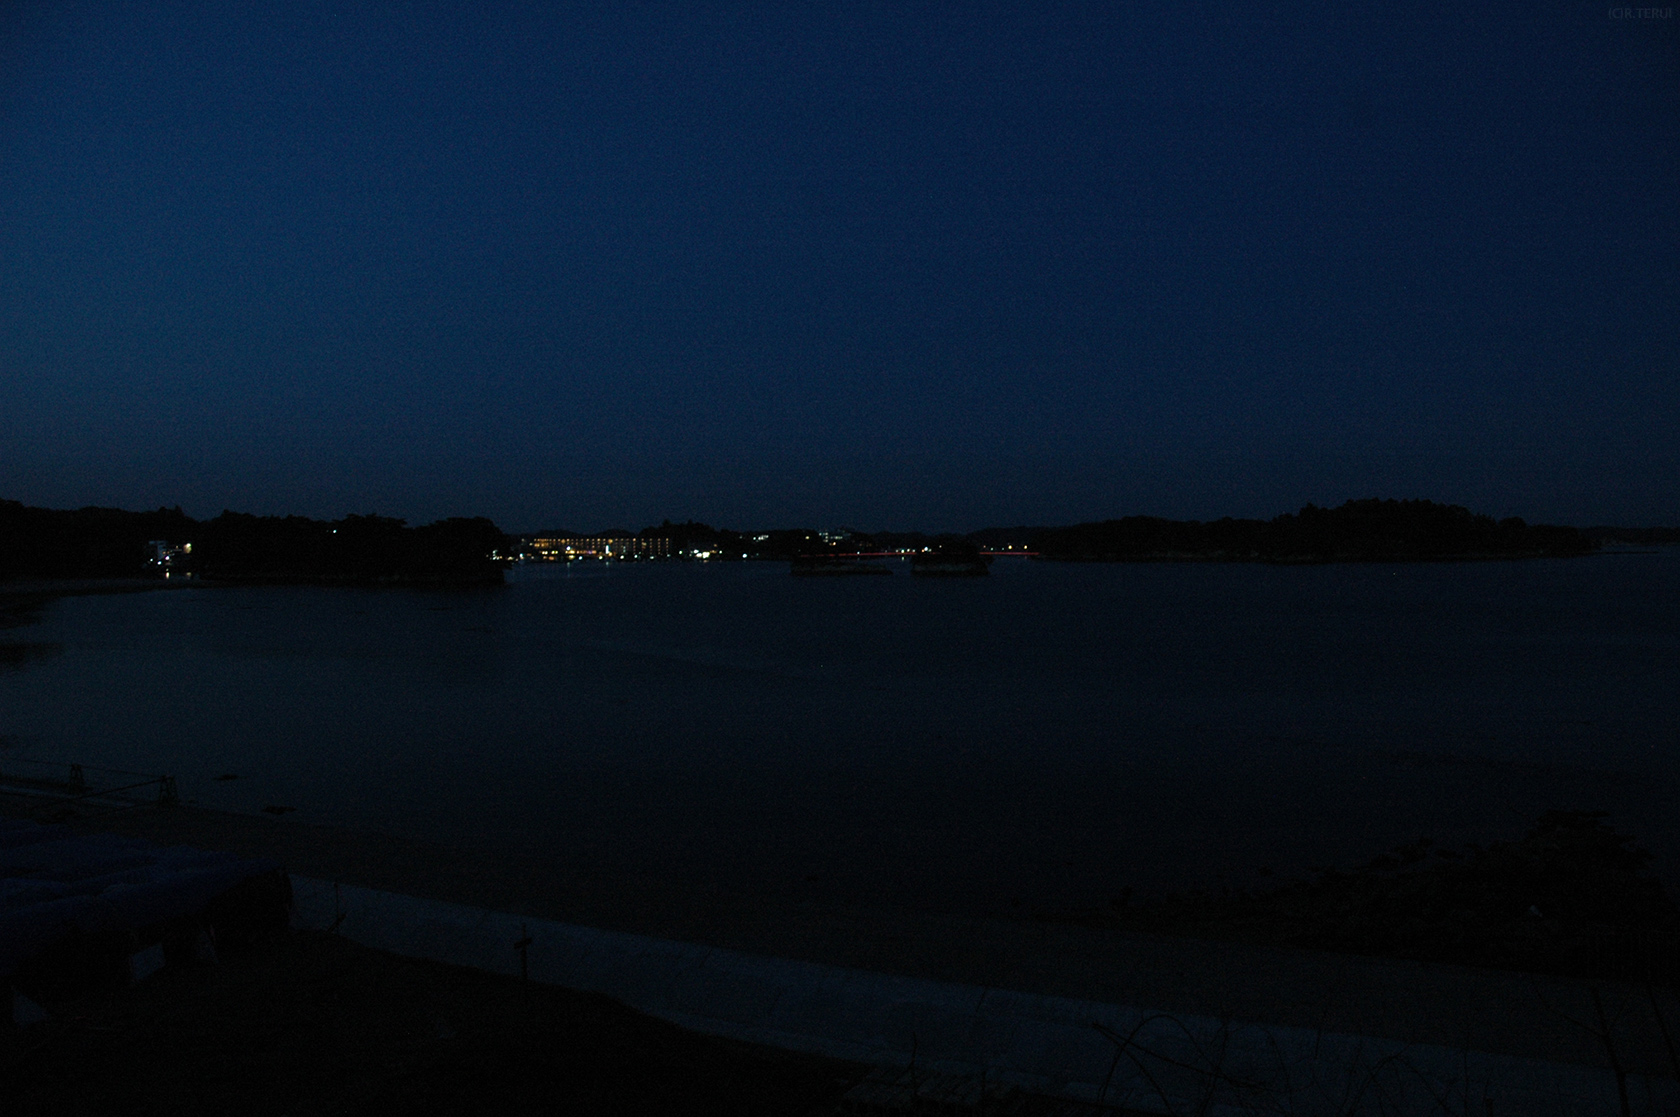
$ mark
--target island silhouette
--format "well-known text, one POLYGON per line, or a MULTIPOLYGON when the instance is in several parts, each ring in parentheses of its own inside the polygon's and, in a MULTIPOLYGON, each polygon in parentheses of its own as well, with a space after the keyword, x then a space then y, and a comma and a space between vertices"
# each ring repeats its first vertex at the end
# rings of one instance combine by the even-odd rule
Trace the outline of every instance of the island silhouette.
MULTIPOLYGON (((1135 516, 1063 526, 988 528, 964 534, 811 529, 733 530, 690 520, 612 534, 663 542, 670 558, 792 560, 802 569, 824 561, 899 553, 963 558, 979 573, 981 554, 1011 553, 1055 561, 1308 563, 1454 561, 1571 557, 1595 553, 1606 543, 1649 545, 1676 542, 1680 533, 1664 528, 1580 528, 1500 519, 1429 500, 1365 499, 1326 509, 1311 505, 1269 520, 1228 518, 1200 521, 1135 516)), ((501 582, 505 566, 520 556, 523 537, 509 535, 485 517, 454 517, 419 526, 371 513, 327 521, 298 516, 259 516, 229 511, 197 521, 177 507, 140 512, 98 507, 59 511, 0 500, 0 580, 182 576, 225 583, 473 584, 501 582)))

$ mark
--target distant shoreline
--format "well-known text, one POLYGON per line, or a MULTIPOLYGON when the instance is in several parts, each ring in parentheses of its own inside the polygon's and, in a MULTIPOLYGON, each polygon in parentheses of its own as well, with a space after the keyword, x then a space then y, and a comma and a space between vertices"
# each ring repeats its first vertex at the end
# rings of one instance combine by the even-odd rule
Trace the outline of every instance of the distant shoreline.
POLYGON ((664 523, 637 531, 610 529, 586 535, 562 530, 510 536, 485 518, 454 518, 419 527, 372 514, 329 521, 225 512, 210 521, 195 521, 176 508, 140 513, 98 508, 56 511, 0 500, 0 586, 10 586, 9 595, 125 592, 148 587, 146 577, 181 576, 222 585, 396 586, 446 588, 499 584, 509 564, 525 561, 718 561, 765 560, 812 564, 895 553, 925 560, 932 554, 969 557, 1019 554, 1048 561, 1300 565, 1344 563, 1478 562, 1573 557, 1629 546, 1651 547, 1680 542, 1680 529, 1573 527, 1494 518, 1460 506, 1424 500, 1371 498, 1324 509, 1311 504, 1270 519, 1175 520, 1143 515, 1057 526, 991 527, 963 534, 795 528, 744 532, 698 522, 664 523))
POLYGON ((1235 556, 1220 554, 1163 554, 1110 556, 1064 555, 1031 555, 1036 561, 1075 563, 1144 564, 1206 564, 1288 566, 1431 564, 1528 561, 1537 559, 1578 558, 1603 553, 1621 553, 1592 551, 1563 554, 1541 551, 1511 554, 1473 553, 1438 555, 1386 555, 1319 557, 1315 556, 1235 556))

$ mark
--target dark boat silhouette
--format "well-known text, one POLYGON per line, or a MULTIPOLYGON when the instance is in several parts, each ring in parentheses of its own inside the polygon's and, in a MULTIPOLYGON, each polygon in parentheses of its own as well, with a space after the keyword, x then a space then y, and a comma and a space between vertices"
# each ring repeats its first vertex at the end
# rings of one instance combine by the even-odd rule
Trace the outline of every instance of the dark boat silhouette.
POLYGON ((989 557, 983 554, 977 545, 964 542, 949 542, 940 544, 926 550, 914 553, 911 557, 912 574, 920 576, 961 577, 985 576, 989 573, 989 557))

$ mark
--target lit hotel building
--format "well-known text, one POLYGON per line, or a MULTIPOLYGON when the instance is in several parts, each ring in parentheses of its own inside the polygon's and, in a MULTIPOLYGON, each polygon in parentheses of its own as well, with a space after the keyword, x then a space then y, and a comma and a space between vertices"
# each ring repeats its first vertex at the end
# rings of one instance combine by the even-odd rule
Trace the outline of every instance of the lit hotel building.
POLYGON ((640 538, 631 536, 571 537, 533 537, 525 539, 523 550, 525 557, 541 561, 570 561, 582 559, 607 559, 628 560, 665 559, 671 556, 670 540, 666 538, 640 538))

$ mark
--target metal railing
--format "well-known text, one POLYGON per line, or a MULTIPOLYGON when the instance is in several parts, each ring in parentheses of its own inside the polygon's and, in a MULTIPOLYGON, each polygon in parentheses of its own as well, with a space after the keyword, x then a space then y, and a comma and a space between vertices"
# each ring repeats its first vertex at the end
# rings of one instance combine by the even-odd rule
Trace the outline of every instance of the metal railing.
POLYGON ((179 794, 175 777, 171 775, 148 774, 81 764, 7 757, 0 759, 0 791, 43 796, 68 801, 91 800, 116 800, 127 805, 154 804, 163 808, 179 804, 179 794))

